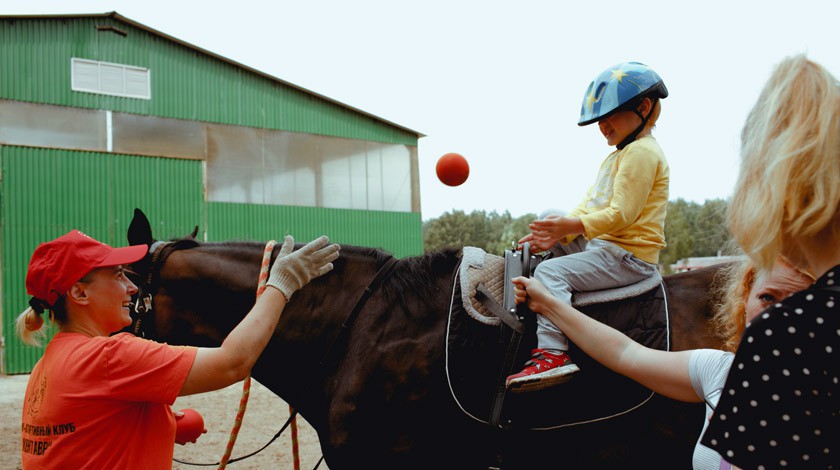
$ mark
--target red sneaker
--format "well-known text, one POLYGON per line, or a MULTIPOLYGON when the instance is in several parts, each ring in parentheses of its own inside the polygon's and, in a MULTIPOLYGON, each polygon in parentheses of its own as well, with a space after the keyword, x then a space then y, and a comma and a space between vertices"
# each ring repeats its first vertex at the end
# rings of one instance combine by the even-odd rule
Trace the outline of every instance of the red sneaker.
POLYGON ((525 367, 521 372, 507 377, 506 382, 506 388, 515 393, 535 391, 561 383, 571 379, 573 374, 579 371, 579 367, 574 363, 565 351, 555 355, 542 349, 532 349, 532 359, 525 363, 525 367))

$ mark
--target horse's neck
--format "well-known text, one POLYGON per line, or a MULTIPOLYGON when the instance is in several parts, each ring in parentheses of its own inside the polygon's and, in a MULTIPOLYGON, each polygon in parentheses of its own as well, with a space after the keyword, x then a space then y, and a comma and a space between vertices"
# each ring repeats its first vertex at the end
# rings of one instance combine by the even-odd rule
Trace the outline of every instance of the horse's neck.
POLYGON ((154 339, 180 344, 217 345, 222 341, 255 304, 258 285, 262 248, 256 245, 214 244, 203 244, 199 246, 172 252, 160 266, 157 289, 154 302, 154 315, 160 337, 154 339))
POLYGON ((382 259, 370 256, 360 256, 348 250, 343 250, 341 259, 335 263, 335 270, 313 280, 293 295, 284 310, 273 338, 253 370, 253 375, 257 380, 300 411, 309 421, 321 424, 327 418, 328 398, 325 394, 330 387, 326 382, 330 372, 340 368, 351 336, 364 335, 368 329, 365 325, 377 314, 376 304, 371 305, 371 296, 377 303, 380 290, 370 290, 370 284, 384 263, 382 259))
MULTIPOLYGON (((390 258, 379 252, 369 253, 343 248, 341 256, 332 272, 314 280, 294 295, 282 316, 276 334, 265 355, 270 355, 272 363, 260 363, 258 374, 271 383, 266 386, 290 402, 311 403, 318 400, 311 390, 324 390, 324 374, 341 368, 345 357, 351 348, 370 348, 372 342, 384 341, 382 335, 401 334, 416 334, 417 328, 425 328, 445 317, 451 289, 451 275, 457 260, 454 255, 440 256, 435 255, 402 259, 391 265, 387 264, 390 258), (288 382, 287 377, 297 377, 298 384, 288 382), (300 382, 306 382, 309 387, 301 387, 300 382)), ((436 341, 428 347, 442 347, 442 336, 439 345, 436 341)), ((436 330, 442 335, 444 330, 442 326, 436 330)))
POLYGON ((718 295, 718 272, 725 266, 719 265, 685 272, 664 277, 668 301, 674 350, 682 350, 706 348, 720 349, 724 341, 716 334, 713 319, 716 306, 719 302, 718 295))

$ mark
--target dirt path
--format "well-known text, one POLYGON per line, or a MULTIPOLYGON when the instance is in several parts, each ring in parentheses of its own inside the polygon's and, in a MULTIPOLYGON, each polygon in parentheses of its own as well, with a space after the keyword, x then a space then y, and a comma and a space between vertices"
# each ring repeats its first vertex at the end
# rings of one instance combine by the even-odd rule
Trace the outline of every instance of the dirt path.
MULTIPOLYGON (((175 445, 174 458, 182 461, 194 463, 217 463, 223 456, 238 409, 243 387, 241 382, 216 392, 179 398, 172 409, 193 408, 203 415, 208 432, 199 438, 195 444, 175 445)), ((262 447, 278 432, 289 416, 288 404, 253 379, 250 394, 244 419, 231 458, 248 454, 262 447)), ((7 456, 2 468, 20 469, 20 423, 23 398, 29 375, 0 376, 0 455, 7 456)), ((280 437, 255 456, 227 465, 232 469, 294 469, 290 429, 286 429, 280 437)), ((317 434, 305 420, 298 416, 298 435, 301 470, 310 470, 314 468, 321 456, 317 434)), ((173 462, 173 469, 190 469, 213 468, 205 466, 200 467, 173 462)), ((329 468, 322 461, 318 470, 329 468)))

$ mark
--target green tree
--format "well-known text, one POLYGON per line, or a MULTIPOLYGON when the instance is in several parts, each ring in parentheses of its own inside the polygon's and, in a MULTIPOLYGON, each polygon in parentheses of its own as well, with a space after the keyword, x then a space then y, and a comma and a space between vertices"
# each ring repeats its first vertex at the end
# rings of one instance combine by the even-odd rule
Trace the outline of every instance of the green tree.
POLYGON ((677 200, 668 202, 667 214, 665 222, 665 232, 666 246, 660 253, 659 263, 664 267, 664 273, 670 272, 670 265, 682 258, 689 257, 693 251, 694 241, 694 236, 691 225, 692 211, 692 203, 684 201, 682 198, 677 200))
POLYGON ((668 202, 668 210, 665 225, 665 235, 667 246, 660 254, 660 263, 663 267, 663 274, 671 273, 670 265, 676 263, 680 258, 714 256, 720 254, 728 254, 731 238, 725 223, 725 216, 727 204, 725 200, 719 199, 706 200, 702 205, 694 202, 690 202, 680 199, 668 202))
POLYGON ((437 251, 449 248, 458 248, 469 245, 471 238, 471 228, 468 217, 463 211, 453 210, 451 213, 447 212, 437 218, 423 222, 422 231, 424 251, 437 251))
POLYGON ((455 210, 444 214, 438 218, 429 220, 423 223, 423 237, 424 251, 436 251, 448 248, 461 248, 465 246, 472 246, 480 248, 491 254, 503 255, 505 249, 510 249, 513 243, 523 236, 528 233, 527 225, 537 216, 530 214, 514 219, 507 210, 501 214, 496 212, 474 211, 468 215, 462 211, 455 210))
POLYGON ((707 200, 699 209, 694 222, 695 243, 695 247, 693 256, 716 256, 719 254, 724 254, 725 249, 731 237, 726 226, 726 216, 727 202, 721 199, 715 199, 711 200, 707 200))
POLYGON ((505 250, 514 249, 517 241, 530 232, 528 225, 537 218, 536 214, 530 213, 511 220, 502 228, 494 245, 491 245, 491 249, 485 251, 502 256, 505 250))

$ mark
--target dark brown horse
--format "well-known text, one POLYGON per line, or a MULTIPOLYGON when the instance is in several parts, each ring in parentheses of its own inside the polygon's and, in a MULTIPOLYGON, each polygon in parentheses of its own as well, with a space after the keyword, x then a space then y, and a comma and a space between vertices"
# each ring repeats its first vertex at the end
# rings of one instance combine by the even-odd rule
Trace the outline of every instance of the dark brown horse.
MULTIPOLYGON (((516 425, 521 412, 542 413, 541 409, 585 406, 597 407, 601 404, 564 401, 564 385, 541 393, 506 397, 505 426, 492 426, 465 413, 463 403, 471 398, 454 396, 447 360, 448 324, 453 296, 453 276, 459 261, 458 251, 443 251, 398 260, 371 286, 383 266, 394 258, 379 249, 344 246, 332 272, 311 282, 292 297, 268 346, 252 371, 252 376, 300 412, 317 431, 326 463, 332 469, 485 468, 690 468, 693 447, 703 423, 703 405, 679 403, 657 395, 636 410, 611 419, 586 424, 539 431, 516 425)), ((264 244, 251 242, 200 243, 189 237, 170 242, 134 266, 141 288, 154 294, 151 312, 142 319, 141 329, 147 337, 172 344, 217 346, 253 305, 264 244)), ((716 269, 706 269, 665 277, 665 291, 670 303, 672 350, 720 346, 709 327, 710 299, 707 294, 716 269)), ((502 327, 481 325, 478 338, 465 341, 473 352, 486 359, 476 367, 497 371, 491 378, 475 380, 479 406, 491 403, 499 373, 502 327)), ((149 222, 138 210, 127 234, 130 244, 153 243, 149 222)), ((585 368, 579 377, 568 383, 586 383, 585 368)))

